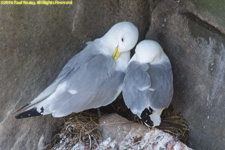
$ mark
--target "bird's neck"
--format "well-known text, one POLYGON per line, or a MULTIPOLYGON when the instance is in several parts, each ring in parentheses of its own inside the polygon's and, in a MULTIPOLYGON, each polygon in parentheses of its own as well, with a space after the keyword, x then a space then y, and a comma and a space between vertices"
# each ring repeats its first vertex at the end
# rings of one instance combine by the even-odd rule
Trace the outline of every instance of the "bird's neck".
MULTIPOLYGON (((107 45, 106 40, 105 42, 104 38, 98 38, 100 39, 96 39, 93 43, 95 43, 95 45, 94 45, 100 54, 106 55, 107 56, 112 57, 113 53, 114 53, 115 47, 111 46, 111 47, 107 45)), ((119 71, 125 72, 128 65, 128 63, 130 59, 130 51, 126 51, 128 52, 124 52, 120 54, 119 58, 115 61, 116 65, 116 70, 119 71)))
POLYGON ((162 55, 158 57, 152 62, 150 63, 154 65, 155 64, 160 64, 164 62, 169 62, 169 60, 166 54, 164 52, 160 54, 162 55))
POLYGON ((125 72, 128 65, 128 63, 130 59, 130 51, 126 51, 128 52, 124 52, 120 54, 119 58, 115 61, 116 63, 116 70, 120 71, 125 72))

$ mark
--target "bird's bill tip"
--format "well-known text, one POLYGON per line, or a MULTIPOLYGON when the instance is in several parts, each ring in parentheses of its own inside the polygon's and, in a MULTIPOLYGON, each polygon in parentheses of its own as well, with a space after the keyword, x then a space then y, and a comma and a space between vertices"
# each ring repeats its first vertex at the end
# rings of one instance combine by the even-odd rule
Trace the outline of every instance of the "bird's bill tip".
POLYGON ((120 54, 118 50, 119 48, 119 47, 117 46, 115 49, 115 50, 112 56, 113 60, 115 61, 119 58, 120 54))

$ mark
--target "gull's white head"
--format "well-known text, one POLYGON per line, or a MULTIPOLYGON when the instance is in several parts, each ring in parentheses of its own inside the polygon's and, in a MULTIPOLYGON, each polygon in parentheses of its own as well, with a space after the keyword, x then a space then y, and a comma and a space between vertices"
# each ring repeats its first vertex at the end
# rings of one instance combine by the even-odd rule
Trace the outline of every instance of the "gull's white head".
POLYGON ((101 38, 104 39, 104 40, 111 50, 110 51, 114 52, 116 47, 118 47, 118 52, 120 53, 128 51, 132 49, 136 44, 138 39, 138 34, 139 36, 138 30, 135 25, 130 22, 119 22, 111 27, 109 31, 101 38))
POLYGON ((156 41, 148 40, 143 40, 137 45, 135 50, 135 54, 134 56, 136 61, 143 63, 149 63, 154 64, 159 63, 165 59, 167 59, 167 57, 162 48, 156 41))

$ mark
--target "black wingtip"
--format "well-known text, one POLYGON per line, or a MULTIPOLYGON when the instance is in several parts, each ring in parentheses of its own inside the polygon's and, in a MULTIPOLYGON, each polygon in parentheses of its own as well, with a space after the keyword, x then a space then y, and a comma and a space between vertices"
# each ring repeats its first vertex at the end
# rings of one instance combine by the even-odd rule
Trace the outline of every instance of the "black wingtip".
POLYGON ((37 116, 42 116, 42 114, 38 112, 36 108, 32 108, 32 109, 26 111, 19 114, 20 115, 15 116, 16 119, 20 119, 25 118, 37 116))
POLYGON ((150 115, 151 115, 153 110, 150 108, 149 109, 145 108, 141 115, 141 118, 142 120, 147 126, 152 127, 153 127, 153 122, 150 117, 150 115))

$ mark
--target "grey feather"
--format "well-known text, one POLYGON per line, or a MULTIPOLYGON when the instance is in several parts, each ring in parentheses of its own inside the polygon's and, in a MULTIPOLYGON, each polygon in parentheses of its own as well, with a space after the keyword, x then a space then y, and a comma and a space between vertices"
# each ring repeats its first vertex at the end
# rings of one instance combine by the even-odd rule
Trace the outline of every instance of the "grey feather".
POLYGON ((148 72, 150 75, 152 84, 151 88, 152 88, 156 91, 149 92, 149 96, 151 97, 150 105, 151 104, 154 108, 161 109, 169 106, 172 100, 173 94, 173 76, 171 66, 169 62, 164 62, 164 63, 156 65, 150 65, 148 72))
POLYGON ((53 93, 54 93, 57 87, 68 74, 70 74, 70 72, 77 69, 83 62, 87 62, 91 57, 93 57, 96 52, 94 52, 93 48, 94 46, 93 42, 89 42, 89 44, 84 50, 80 52, 76 55, 71 58, 63 68, 56 79, 55 79, 51 85, 50 85, 42 92, 32 101, 31 102, 28 106, 29 107, 30 107, 44 100, 53 93))
POLYGON ((38 110, 43 107, 46 113, 51 113, 55 117, 59 117, 67 115, 73 112, 79 112, 87 109, 100 107, 108 104, 115 100, 121 91, 122 82, 124 78, 125 74, 124 72, 116 71, 115 68, 116 64, 110 56, 106 56, 101 54, 95 54, 97 55, 92 55, 90 60, 86 61, 79 65, 79 67, 75 68, 68 72, 68 74, 63 76, 65 77, 60 80, 59 86, 66 84, 65 87, 66 91, 61 92, 56 91, 53 99, 50 95, 46 100, 35 106, 38 110), (70 90, 71 91, 76 91, 76 94, 71 94, 70 90))
POLYGON ((86 48, 77 54, 72 57, 63 68, 61 72, 59 74, 55 81, 56 81, 56 82, 61 80, 73 70, 75 69, 76 70, 79 66, 85 62, 86 62, 95 55, 99 51, 96 51, 96 49, 95 45, 97 45, 97 40, 94 44, 94 42, 88 42, 88 44, 86 48))
POLYGON ((173 93, 173 78, 172 73, 171 66, 169 62, 165 62, 161 64, 156 65, 144 64, 134 61, 132 61, 128 66, 125 78, 124 77, 123 88, 123 95, 125 103, 129 109, 130 108, 134 113, 140 115, 142 111, 146 108, 153 107, 157 109, 161 109, 169 106, 170 103, 172 99, 173 93))
POLYGON ((34 116, 51 114, 55 117, 62 117, 74 112, 79 112, 87 109, 101 107, 99 106, 104 106, 112 102, 118 96, 122 89, 122 84, 125 74, 125 70, 130 57, 130 51, 135 45, 138 39, 138 30, 131 22, 120 22, 112 27, 103 37, 96 39, 92 42, 88 42, 86 47, 79 53, 70 59, 68 63, 66 64, 53 83, 48 87, 28 105, 26 105, 27 111, 16 116, 17 118, 21 118, 34 116), (112 56, 115 52, 116 57, 112 56), (126 40, 123 41, 124 37, 126 40))

